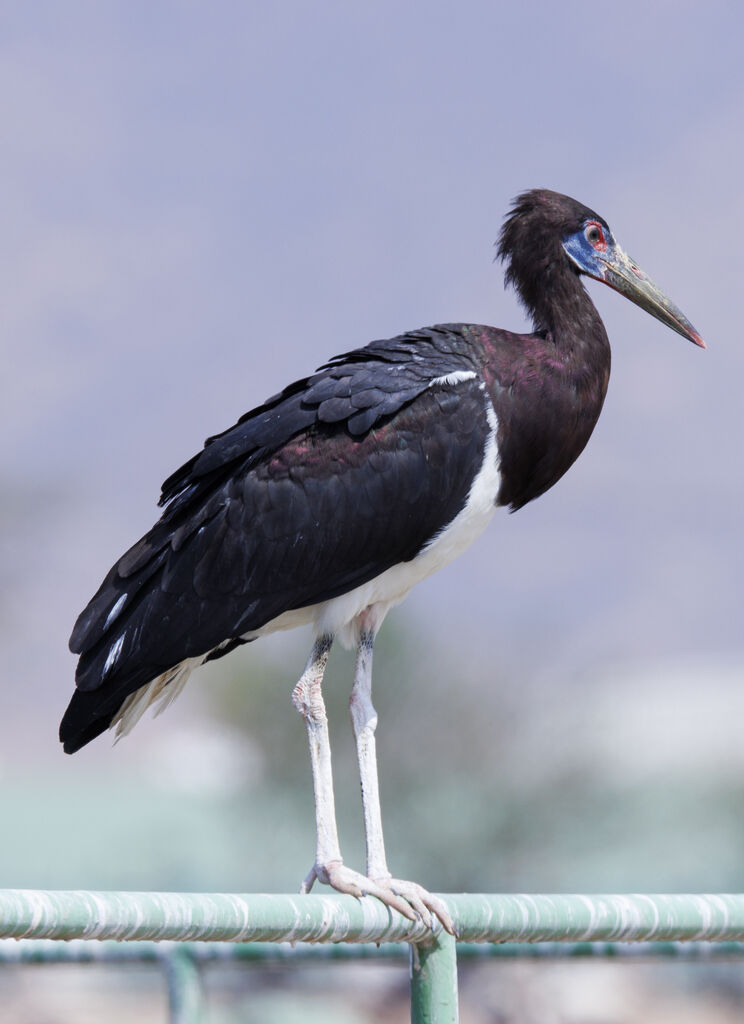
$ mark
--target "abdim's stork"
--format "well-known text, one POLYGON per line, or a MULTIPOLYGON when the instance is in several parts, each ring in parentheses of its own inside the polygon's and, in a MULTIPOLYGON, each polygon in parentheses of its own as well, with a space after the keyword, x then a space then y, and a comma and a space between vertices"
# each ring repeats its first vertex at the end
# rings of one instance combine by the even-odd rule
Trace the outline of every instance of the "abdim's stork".
POLYGON ((605 328, 579 277, 583 274, 610 285, 696 345, 705 345, 691 324, 617 244, 604 218, 574 200, 546 189, 521 194, 500 232, 499 256, 533 322, 532 334, 518 334, 486 326, 453 323, 422 329, 337 356, 310 377, 297 381, 206 443, 204 448, 164 482, 160 503, 166 507, 158 523, 115 564, 75 625, 69 647, 79 655, 75 692, 59 729, 64 749, 71 754, 111 726, 126 734, 152 702, 170 703, 195 667, 267 633, 310 623, 314 631, 313 649, 292 697, 308 728, 314 786, 317 835, 316 858, 302 891, 318 879, 355 896, 371 893, 412 919, 436 914, 448 930, 453 927, 443 903, 416 884, 392 879, 386 864, 378 794, 371 681, 373 643, 386 614, 414 585, 461 553, 484 530, 498 505, 518 509, 550 488, 582 453, 601 411, 610 374, 610 348, 605 328), (336 636, 358 650, 350 705, 360 767, 367 850, 366 876, 343 865, 336 829, 329 740, 321 684, 330 648, 336 636))

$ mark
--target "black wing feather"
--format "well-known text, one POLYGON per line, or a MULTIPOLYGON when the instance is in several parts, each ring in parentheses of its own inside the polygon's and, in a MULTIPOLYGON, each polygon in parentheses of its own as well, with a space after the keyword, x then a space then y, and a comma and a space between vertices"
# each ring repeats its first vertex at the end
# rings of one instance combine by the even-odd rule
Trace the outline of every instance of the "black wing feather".
POLYGON ((118 561, 76 623, 69 646, 80 655, 76 679, 78 691, 62 723, 61 736, 67 749, 74 750, 106 728, 128 694, 186 658, 203 656, 260 628, 284 612, 331 599, 363 584, 394 564, 412 559, 462 508, 481 461, 488 428, 485 399, 476 379, 458 386, 456 397, 447 389, 430 387, 431 381, 451 372, 474 369, 465 341, 452 329, 436 328, 369 346, 333 360, 312 377, 296 382, 227 431, 208 440, 204 449, 164 482, 161 501, 169 502, 160 521, 118 561), (449 337, 450 349, 442 355, 443 336, 449 337))

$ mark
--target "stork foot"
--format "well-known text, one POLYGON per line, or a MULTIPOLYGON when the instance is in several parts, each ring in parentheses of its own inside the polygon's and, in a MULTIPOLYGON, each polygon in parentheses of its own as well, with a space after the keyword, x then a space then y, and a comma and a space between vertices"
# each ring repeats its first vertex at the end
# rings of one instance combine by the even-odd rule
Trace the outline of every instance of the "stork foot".
POLYGON ((380 888, 404 899, 429 928, 433 926, 432 915, 439 919, 444 929, 452 936, 457 936, 454 924, 443 900, 431 893, 420 885, 414 882, 391 878, 384 878, 376 880, 380 888))
POLYGON ((366 895, 372 895, 413 922, 422 921, 427 928, 433 928, 432 914, 439 919, 445 930, 455 936, 454 925, 444 902, 416 883, 386 877, 373 879, 349 868, 340 861, 334 861, 327 864, 314 866, 301 886, 301 893, 308 893, 316 879, 330 886, 339 892, 360 898, 366 895))

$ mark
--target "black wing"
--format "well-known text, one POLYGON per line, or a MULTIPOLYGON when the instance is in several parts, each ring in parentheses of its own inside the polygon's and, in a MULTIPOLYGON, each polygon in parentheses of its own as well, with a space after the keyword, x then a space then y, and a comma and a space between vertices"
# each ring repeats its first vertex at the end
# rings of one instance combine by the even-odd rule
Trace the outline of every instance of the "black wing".
POLYGON ((431 385, 439 377, 475 369, 460 349, 461 336, 444 327, 378 343, 337 358, 312 377, 296 383, 240 420, 232 429, 207 441, 205 449, 165 482, 161 501, 169 502, 159 523, 118 561, 76 623, 69 646, 81 655, 76 676, 78 689, 61 725, 66 749, 74 750, 106 728, 128 695, 184 659, 204 655, 263 626, 284 612, 327 600, 362 585, 394 564, 412 559, 464 506, 473 478, 480 467, 488 429, 486 399, 476 377, 452 384, 431 385))

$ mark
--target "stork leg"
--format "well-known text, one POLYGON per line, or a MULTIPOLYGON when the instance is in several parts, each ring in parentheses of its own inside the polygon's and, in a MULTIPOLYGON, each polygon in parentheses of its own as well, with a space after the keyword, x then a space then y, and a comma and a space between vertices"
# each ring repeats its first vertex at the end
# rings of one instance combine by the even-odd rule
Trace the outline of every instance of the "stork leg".
POLYGON ((382 826, 377 765, 375 732, 378 718, 371 699, 372 681, 372 663, 375 632, 362 628, 358 642, 354 684, 350 699, 350 711, 355 736, 360 774, 366 843, 366 866, 368 878, 384 890, 404 899, 427 925, 431 926, 431 914, 437 915, 446 930, 454 935, 454 926, 444 902, 416 883, 392 878, 387 866, 382 826))
POLYGON ((333 635, 323 635, 316 640, 304 672, 292 694, 292 700, 305 721, 308 733, 315 802, 316 826, 316 857, 315 864, 303 883, 302 892, 309 891, 316 877, 323 881, 329 881, 324 876, 334 865, 342 863, 336 822, 332 775, 330 746, 327 719, 321 688, 323 676, 333 640, 333 635))
POLYGON ((307 724, 315 800, 316 826, 316 855, 314 864, 301 886, 301 893, 309 892, 316 879, 341 892, 359 897, 370 894, 415 922, 419 917, 410 902, 384 886, 345 866, 341 857, 335 813, 329 736, 326 712, 321 690, 322 680, 333 639, 333 635, 323 635, 316 640, 305 670, 292 695, 293 702, 307 724))

